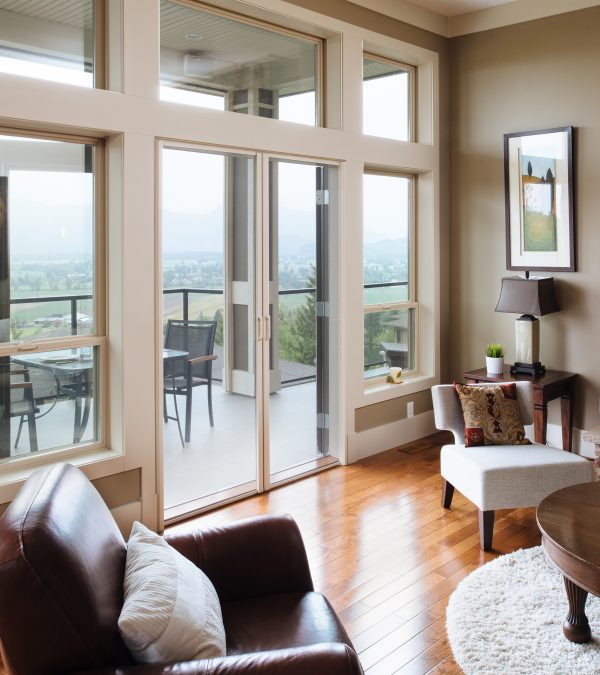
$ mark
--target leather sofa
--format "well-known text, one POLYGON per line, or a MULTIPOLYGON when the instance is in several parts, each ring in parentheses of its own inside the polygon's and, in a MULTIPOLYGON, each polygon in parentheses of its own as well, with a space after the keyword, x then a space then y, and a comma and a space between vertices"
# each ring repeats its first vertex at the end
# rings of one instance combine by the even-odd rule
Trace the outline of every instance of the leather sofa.
POLYGON ((361 674, 362 668, 346 632, 325 596, 315 592, 302 539, 296 523, 288 516, 262 516, 207 530, 168 535, 165 540, 206 572, 216 587, 222 607, 227 643, 227 656, 183 663, 135 666, 116 626, 122 605, 126 544, 101 496, 80 470, 66 463, 34 472, 0 519, 0 637, 3 661, 9 673, 21 675, 52 675, 60 673, 92 673, 107 675, 179 673, 183 675, 208 674, 361 674))

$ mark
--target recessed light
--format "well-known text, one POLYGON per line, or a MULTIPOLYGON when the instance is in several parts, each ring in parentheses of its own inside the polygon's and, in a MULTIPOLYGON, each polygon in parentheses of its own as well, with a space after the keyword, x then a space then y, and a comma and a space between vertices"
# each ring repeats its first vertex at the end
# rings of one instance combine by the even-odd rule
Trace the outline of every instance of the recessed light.
POLYGON ((203 36, 199 33, 189 33, 185 35, 186 39, 194 40, 198 40, 202 39, 203 36))

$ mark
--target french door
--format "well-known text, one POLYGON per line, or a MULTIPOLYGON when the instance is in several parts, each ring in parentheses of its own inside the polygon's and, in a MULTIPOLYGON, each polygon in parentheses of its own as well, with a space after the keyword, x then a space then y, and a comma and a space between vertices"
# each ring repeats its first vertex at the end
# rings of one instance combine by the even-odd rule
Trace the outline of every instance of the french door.
POLYGON ((330 325, 336 281, 332 241, 336 226, 337 166, 259 153, 230 152, 165 143, 160 146, 161 189, 160 194, 162 338, 164 347, 160 365, 162 396, 159 406, 163 440, 164 516, 170 521, 223 502, 264 490, 337 461, 336 444, 331 442, 331 430, 336 420, 337 395, 332 389, 332 369, 336 368, 330 325), (192 336, 203 330, 213 333, 212 353, 204 355, 192 336), (179 330, 179 343, 169 338, 179 330))

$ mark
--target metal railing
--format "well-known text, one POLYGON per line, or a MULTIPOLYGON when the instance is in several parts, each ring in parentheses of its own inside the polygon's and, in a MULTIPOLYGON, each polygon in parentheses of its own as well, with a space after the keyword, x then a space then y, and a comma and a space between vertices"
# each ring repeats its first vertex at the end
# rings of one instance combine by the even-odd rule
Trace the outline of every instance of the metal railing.
MULTIPOLYGON (((10 298, 11 305, 57 302, 70 302, 70 325, 71 335, 78 335, 78 302, 93 299, 92 293, 81 295, 70 295, 16 298, 10 298)), ((223 289, 215 289, 184 287, 177 288, 163 289, 163 295, 169 295, 182 294, 182 320, 189 320, 189 314, 190 296, 197 295, 224 295, 223 289)), ((279 290, 279 296, 302 294, 312 294, 317 292, 315 287, 310 288, 290 289, 279 290)), ((408 282, 388 282, 364 284, 364 289, 408 286, 408 282)), ((387 363, 383 360, 376 362, 365 364, 365 370, 387 363)), ((293 378, 281 382, 282 384, 297 381, 304 381, 311 378, 293 378)))

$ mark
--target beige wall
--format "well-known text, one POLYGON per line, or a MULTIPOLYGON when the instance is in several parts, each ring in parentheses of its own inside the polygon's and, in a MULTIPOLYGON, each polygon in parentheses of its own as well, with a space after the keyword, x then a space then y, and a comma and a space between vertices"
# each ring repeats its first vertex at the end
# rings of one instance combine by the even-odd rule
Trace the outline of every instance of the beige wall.
MULTIPOLYGON (((490 340, 506 344, 508 360, 514 360, 514 315, 494 313, 502 276, 510 274, 505 270, 503 148, 503 133, 572 125, 576 127, 574 147, 577 262, 577 273, 555 274, 560 312, 541 318, 541 361, 549 368, 580 373, 576 405, 575 426, 583 430, 599 422, 600 361, 594 349, 600 334, 600 263, 600 228, 597 221, 600 210, 600 88, 598 84, 600 7, 453 39, 451 43, 451 208, 450 339, 446 353, 452 377, 459 377, 464 370, 484 366, 483 348, 490 340)), ((551 405, 550 422, 560 424, 559 405, 551 405)))
MULTIPOLYGON (((377 404, 371 405, 356 409, 355 414, 355 428, 356 432, 360 432, 375 428, 375 427, 408 418, 407 409, 407 404, 412 401, 414 405, 413 414, 417 415, 433 410, 431 393, 429 389, 407 396, 402 396, 377 404)), ((401 438, 397 444, 402 444, 401 438)))

